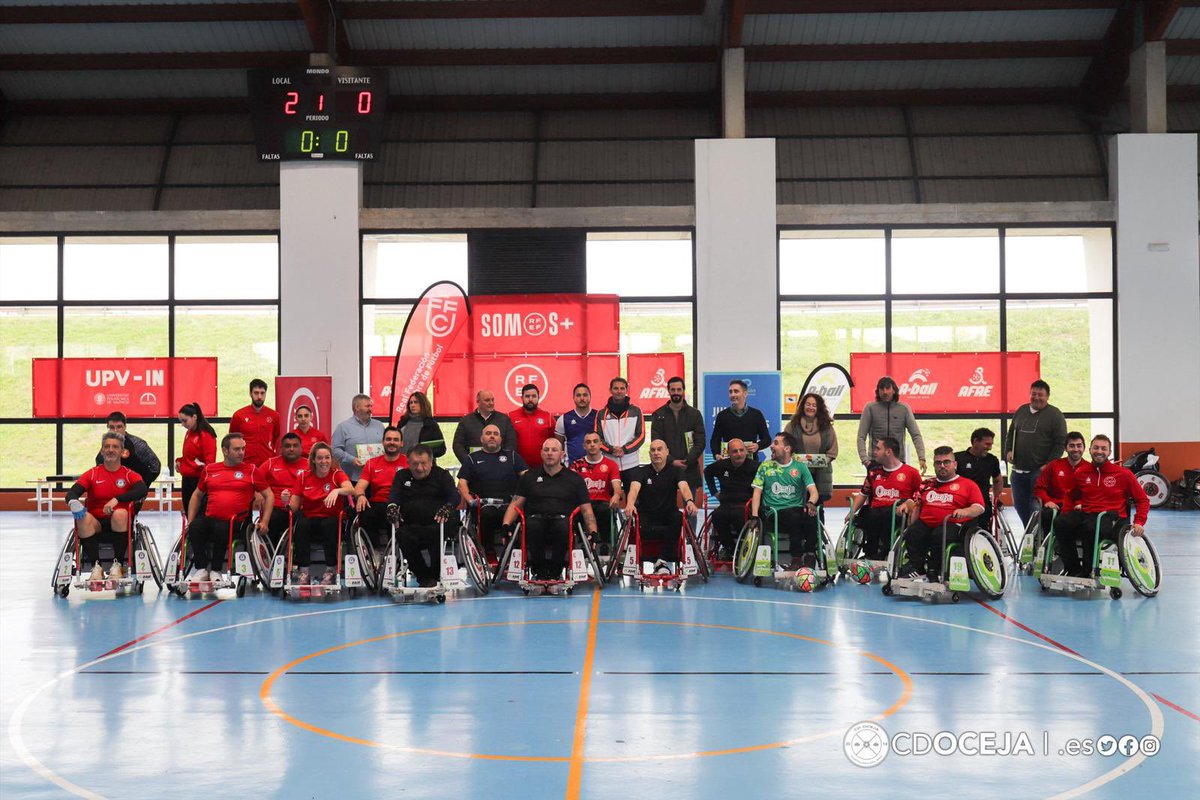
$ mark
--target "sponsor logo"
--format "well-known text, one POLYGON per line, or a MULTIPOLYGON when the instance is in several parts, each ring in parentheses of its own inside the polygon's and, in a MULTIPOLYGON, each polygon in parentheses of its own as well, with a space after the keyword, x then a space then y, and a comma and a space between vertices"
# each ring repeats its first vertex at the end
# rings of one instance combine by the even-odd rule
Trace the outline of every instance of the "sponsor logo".
POLYGON ((896 477, 896 480, 900 482, 907 482, 907 476, 904 472, 900 472, 896 477))
MULTIPOLYGON (((505 379, 505 391, 509 400, 517 406, 522 406, 521 390, 524 385, 531 384, 537 387, 541 396, 546 396, 549 392, 548 378, 544 370, 534 364, 523 363, 515 366, 510 370, 505 379)), ((539 417, 538 424, 544 424, 543 420, 539 417)))
POLYGON ((325 483, 322 490, 327 492, 331 491, 331 484, 329 483, 325 483))
POLYGON ((985 380, 983 366, 974 368, 975 369, 967 384, 960 387, 957 394, 958 397, 991 397, 993 388, 992 384, 985 380))
POLYGON ((931 396, 936 394, 939 385, 937 381, 929 382, 931 369, 918 369, 912 373, 907 381, 900 386, 899 396, 931 396))
POLYGON ((487 338, 529 336, 558 336, 561 331, 568 331, 576 324, 570 317, 562 316, 557 312, 523 314, 519 312, 497 312, 479 314, 479 331, 481 336, 487 338))
POLYGON ((434 297, 430 299, 427 309, 425 323, 427 333, 436 338, 446 336, 455 330, 460 303, 459 299, 434 297))
POLYGON ((1117 483, 1116 476, 1108 476, 1103 479, 1102 483, 1104 487, 1109 488, 1114 488, 1117 483))
POLYGON ((642 389, 639 395, 639 399, 669 399, 669 393, 666 388, 667 380, 664 368, 658 368, 655 373, 650 386, 642 389))
POLYGON ((949 493, 942 493, 932 490, 925 493, 925 499, 927 503, 934 504, 948 504, 954 502, 954 495, 949 493))
POLYGON ((116 480, 115 484, 117 488, 124 488, 127 482, 122 478, 116 480))
POLYGON ((874 496, 879 499, 894 500, 899 499, 900 495, 899 490, 891 487, 875 486, 874 496))
POLYGON ((507 456, 501 455, 498 457, 499 462, 504 463, 508 460, 507 456))
POLYGON ((235 471, 234 474, 234 478, 237 479, 241 479, 244 477, 244 473, 241 471, 235 471))
POLYGON ((772 484, 771 492, 774 497, 793 497, 796 493, 796 487, 794 486, 776 483, 772 484))
POLYGON ((799 476, 799 472, 798 469, 794 468, 790 469, 788 473, 791 477, 795 478, 799 476))

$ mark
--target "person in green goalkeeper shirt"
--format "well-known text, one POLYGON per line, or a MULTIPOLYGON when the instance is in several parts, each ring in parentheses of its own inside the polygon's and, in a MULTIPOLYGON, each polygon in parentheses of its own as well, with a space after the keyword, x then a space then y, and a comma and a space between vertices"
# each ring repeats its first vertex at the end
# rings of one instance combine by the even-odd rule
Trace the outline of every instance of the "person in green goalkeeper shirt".
POLYGON ((760 465, 752 483, 751 520, 761 524, 760 509, 765 504, 767 513, 777 517, 779 535, 789 539, 792 570, 801 566, 815 567, 816 561, 818 491, 814 480, 806 465, 793 457, 798 445, 794 435, 780 432, 773 440, 770 448, 772 457, 760 465))

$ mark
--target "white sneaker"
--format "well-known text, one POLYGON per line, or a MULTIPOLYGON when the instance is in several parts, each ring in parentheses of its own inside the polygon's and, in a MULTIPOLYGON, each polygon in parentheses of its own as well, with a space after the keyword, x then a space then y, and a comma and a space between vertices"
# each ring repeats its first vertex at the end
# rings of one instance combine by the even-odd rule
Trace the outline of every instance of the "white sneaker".
POLYGON ((92 569, 89 575, 89 581, 103 581, 105 578, 105 574, 102 566, 97 562, 92 569))
POLYGON ((669 574, 673 571, 666 561, 660 559, 654 563, 654 570, 655 574, 669 574))
POLYGON ((204 582, 210 580, 210 576, 207 570, 197 568, 189 578, 189 582, 204 582))
POLYGON ((121 563, 115 560, 110 567, 108 574, 108 578, 114 580, 124 579, 125 575, 121 563))

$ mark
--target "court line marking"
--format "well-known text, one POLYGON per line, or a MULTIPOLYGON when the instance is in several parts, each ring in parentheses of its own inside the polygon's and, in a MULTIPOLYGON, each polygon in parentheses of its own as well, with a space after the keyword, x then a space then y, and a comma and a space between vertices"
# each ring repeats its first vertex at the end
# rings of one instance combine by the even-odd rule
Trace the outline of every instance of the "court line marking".
POLYGON ((586 727, 596 646, 601 592, 598 585, 594 590, 589 614, 587 636, 578 703, 575 719, 573 741, 566 792, 566 800, 577 800, 581 788, 586 738, 586 727))
POLYGON ((204 612, 218 605, 224 601, 217 599, 198 609, 194 610, 163 626, 136 638, 102 654, 97 658, 103 658, 120 652, 136 644, 152 637, 204 612))
POLYGON ((1200 722, 1200 716, 1168 700, 1157 694, 1152 694, 1153 697, 1174 710, 1189 717, 1195 721, 1200 722))

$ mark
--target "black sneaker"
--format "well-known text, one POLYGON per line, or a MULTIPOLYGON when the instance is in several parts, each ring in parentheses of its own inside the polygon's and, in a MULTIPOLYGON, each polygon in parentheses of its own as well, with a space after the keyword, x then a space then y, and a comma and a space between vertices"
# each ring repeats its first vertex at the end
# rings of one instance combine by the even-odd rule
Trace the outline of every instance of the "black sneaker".
POLYGON ((932 570, 926 571, 926 579, 931 583, 935 583, 940 582, 940 576, 939 572, 932 570))
POLYGON ((919 576, 920 572, 913 566, 910 563, 900 570, 898 577, 902 579, 913 579, 919 576))

